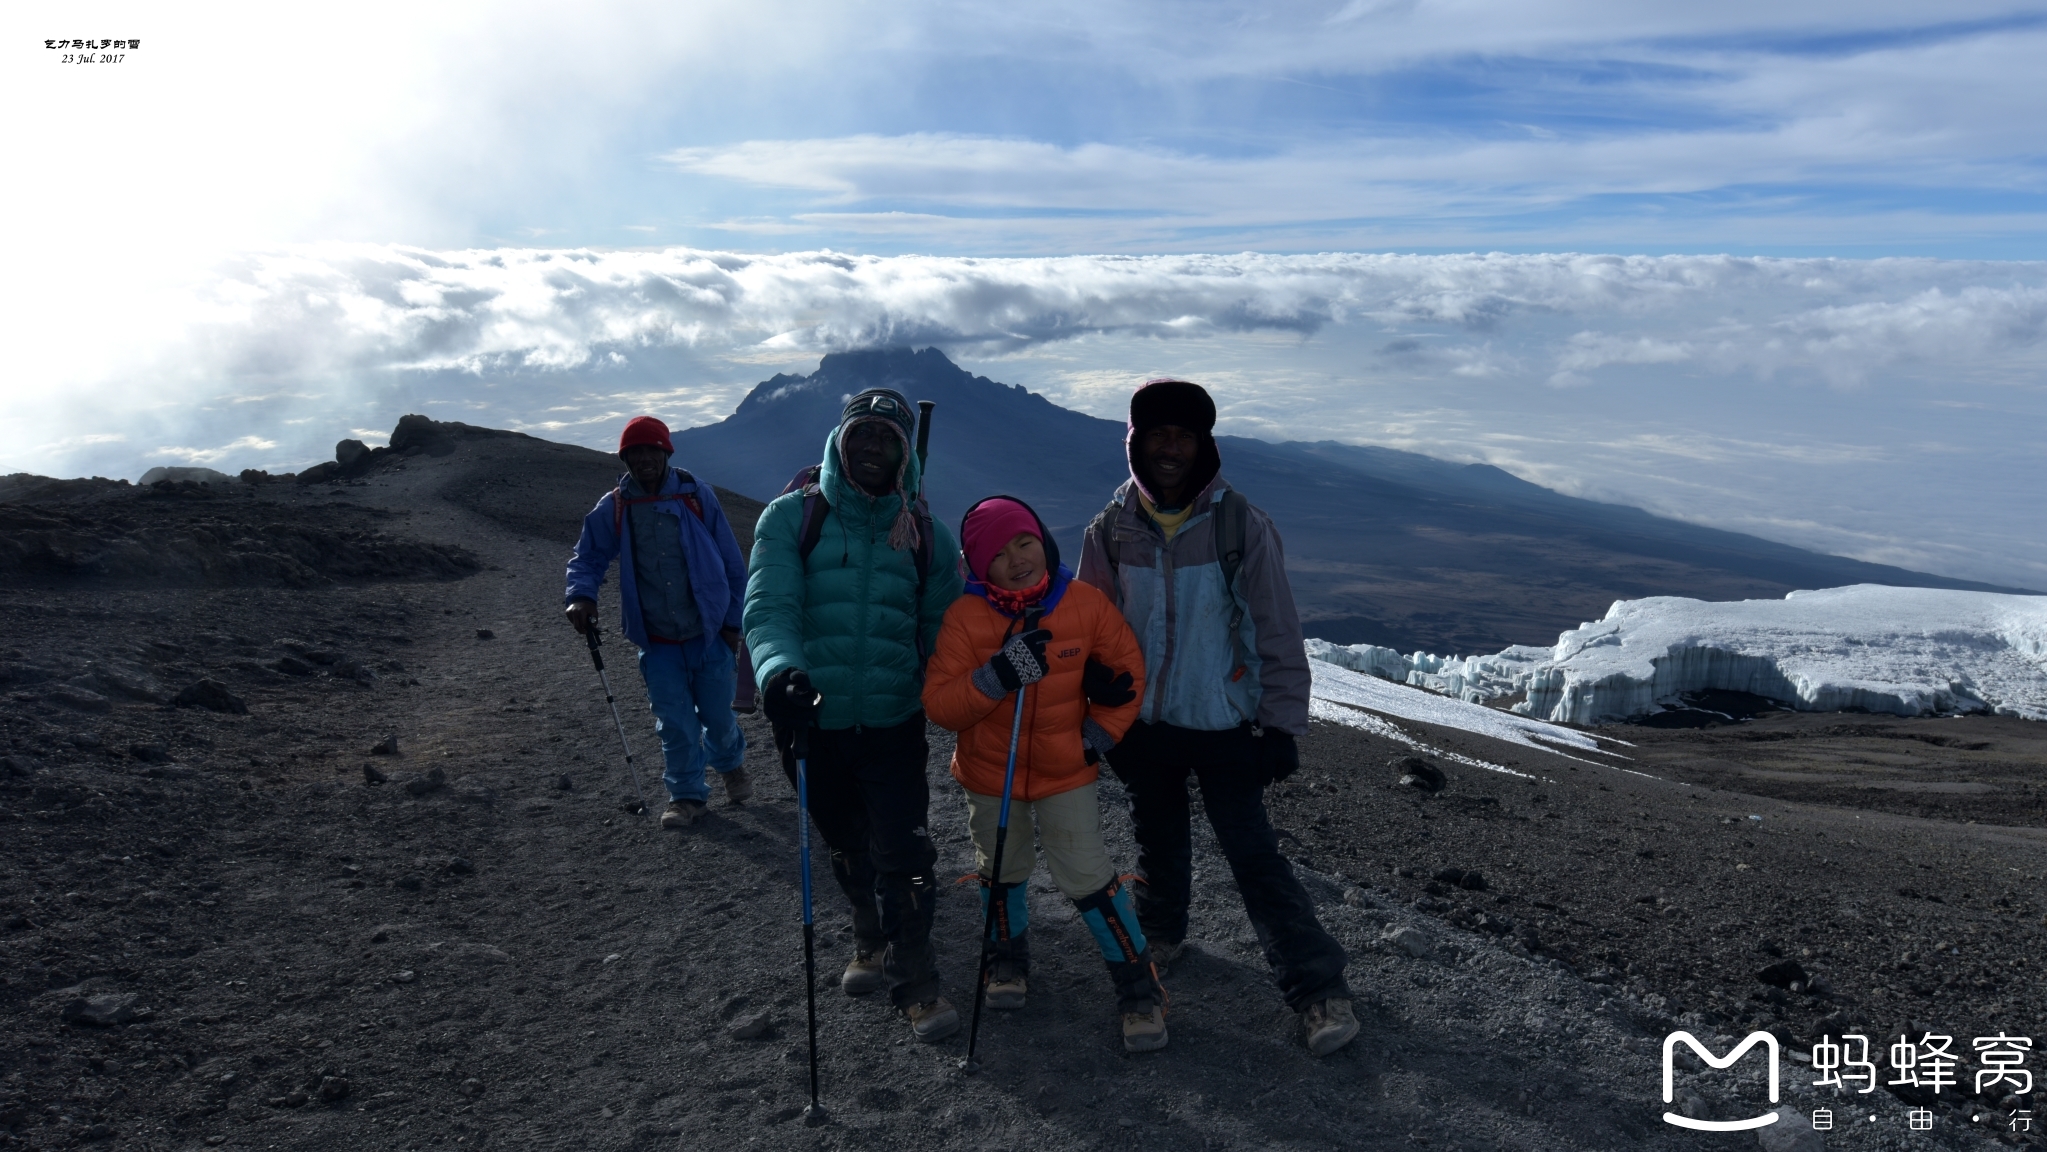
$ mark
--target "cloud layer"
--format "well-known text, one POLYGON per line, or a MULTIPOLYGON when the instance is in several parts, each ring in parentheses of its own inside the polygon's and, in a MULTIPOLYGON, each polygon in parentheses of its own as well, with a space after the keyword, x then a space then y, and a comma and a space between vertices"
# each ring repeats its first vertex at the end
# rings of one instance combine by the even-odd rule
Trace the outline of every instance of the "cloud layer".
POLYGON ((2047 265, 1943 261, 1512 255, 1101 256, 1016 259, 521 249, 438 251, 387 245, 326 245, 248 254, 184 297, 189 323, 178 339, 106 364, 70 390, 96 417, 42 399, 11 402, 0 467, 137 474, 152 463, 288 466, 320 458, 347 429, 387 427, 406 409, 499 424, 602 445, 622 414, 653 409, 684 425, 720 418, 750 385, 777 370, 808 371, 822 352, 881 344, 937 344, 980 371, 1087 410, 1115 416, 1132 381, 1157 370, 1187 373, 1216 389, 1227 429, 1270 438, 1343 438, 1497 463, 1544 484, 1854 555, 2032 586, 2047 586, 2047 521, 2023 492, 2047 477, 2035 430, 2047 409, 2047 265), (127 411, 109 396, 147 397, 127 411))

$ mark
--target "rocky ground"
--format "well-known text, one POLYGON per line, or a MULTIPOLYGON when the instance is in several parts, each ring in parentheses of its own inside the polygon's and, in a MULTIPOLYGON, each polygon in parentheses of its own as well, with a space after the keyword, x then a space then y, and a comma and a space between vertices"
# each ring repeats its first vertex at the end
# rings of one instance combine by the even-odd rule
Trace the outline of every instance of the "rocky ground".
MULTIPOLYGON (((795 875, 796 813, 755 720, 746 722, 760 797, 677 834, 625 809, 616 738, 580 640, 559 621, 560 570, 577 516, 611 481, 604 457, 521 438, 479 436, 400 456, 343 485, 272 483, 174 505, 206 508, 216 555, 255 554, 264 524, 382 537, 379 554, 468 558, 470 569, 353 570, 298 560, 312 576, 283 582, 256 561, 194 565, 174 588, 138 587, 122 572, 10 570, 0 590, 0 974, 0 1148, 565 1148, 1737 1148, 1757 1136, 1692 1134, 1661 1122, 1660 1043, 1682 1026, 1722 1051, 1754 1027, 1784 1040, 1783 1104, 1798 1114, 1764 1135, 1790 1149, 1815 1104, 1835 1108, 1834 1148, 1978 1147, 2028 1100, 1927 1093, 1934 1130, 1907 1131, 1912 1094, 1816 1095, 1798 1053, 1820 1034, 1864 1029, 1880 1045, 1910 1031, 2038 1036, 2042 1015, 2042 730, 2018 721, 1778 715, 1706 730, 1611 729, 1616 757, 1572 759, 1401 720, 1397 727, 1440 752, 1441 792, 1399 784, 1410 745, 1348 725, 1317 723, 1272 807, 1326 923, 1350 948, 1364 1034, 1341 1054, 1318 1062, 1302 1050, 1211 841, 1200 841, 1194 949, 1170 974, 1172 1046, 1148 1057, 1122 1054, 1092 940, 1048 887, 1034 893, 1038 961, 1029 1007, 984 1023, 981 1076, 958 1071, 964 1038, 921 1046, 878 1000, 820 994, 826 1126, 804 1127, 804 1017, 795 875)), ((140 512, 15 487, 0 514, 59 521, 72 549, 153 527, 140 512)), ((1673 1111, 1728 1118, 1767 1109, 1754 1060, 1723 1073, 1687 1066, 1673 1111)), ((972 983, 977 906, 970 886, 947 890, 937 921, 943 971, 959 1004, 972 983)), ((971 851, 941 732, 930 768, 942 870, 969 872, 971 851)), ((819 924, 829 970, 851 945, 828 881, 819 924)), ((1114 782, 1102 788, 1119 859, 1133 858, 1114 782)), ((628 654, 611 645, 612 680, 629 702, 639 690, 628 654)), ((626 709, 635 750, 657 756, 643 704, 626 709)), ((174 501, 128 490, 135 510, 174 501)))

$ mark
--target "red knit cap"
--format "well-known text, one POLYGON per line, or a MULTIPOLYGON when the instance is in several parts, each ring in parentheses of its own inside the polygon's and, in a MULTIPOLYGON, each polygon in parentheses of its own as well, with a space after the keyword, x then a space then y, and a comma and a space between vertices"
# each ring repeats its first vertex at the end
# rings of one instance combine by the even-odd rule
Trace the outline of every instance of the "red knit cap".
POLYGON ((629 421, 621 435, 618 452, 622 455, 625 450, 636 445, 654 445, 671 454, 674 450, 667 426, 656 418, 649 416, 638 416, 629 421))
POLYGON ((978 504, 967 516, 962 525, 962 550, 970 570, 977 579, 986 579, 987 564, 1020 533, 1043 539, 1037 519, 1030 510, 1018 502, 1004 498, 993 498, 978 504))

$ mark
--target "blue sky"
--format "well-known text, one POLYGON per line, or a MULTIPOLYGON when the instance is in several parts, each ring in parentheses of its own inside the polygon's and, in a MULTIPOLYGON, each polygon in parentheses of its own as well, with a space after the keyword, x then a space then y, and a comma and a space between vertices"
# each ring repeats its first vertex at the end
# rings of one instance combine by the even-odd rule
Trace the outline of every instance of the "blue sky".
POLYGON ((153 462, 293 468, 417 409, 601 445, 624 413, 652 409, 683 425, 718 418, 752 382, 861 342, 937 343, 977 370, 1107 416, 1144 373, 1170 370, 1213 382, 1231 430, 1278 438, 1326 435, 1493 463, 1555 488, 1868 558, 2047 588, 2047 511, 2025 496, 2047 482, 2047 147, 2047 4, 1483 2, 1332 0, 1316 3, 370 3, 347 14, 219 4, 10 6, 1 139, 22 174, 6 191, 8 376, 0 384, 0 471, 137 475, 153 462), (45 38, 144 36, 120 65, 64 66, 45 38))

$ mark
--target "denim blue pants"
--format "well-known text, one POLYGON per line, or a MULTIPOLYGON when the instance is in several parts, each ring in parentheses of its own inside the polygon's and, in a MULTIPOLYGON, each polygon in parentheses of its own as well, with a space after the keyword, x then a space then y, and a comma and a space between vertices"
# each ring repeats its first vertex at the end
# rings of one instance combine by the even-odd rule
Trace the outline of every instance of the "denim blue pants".
POLYGON ((717 637, 706 637, 702 642, 680 645, 656 644, 640 651, 639 663, 665 760, 664 781, 671 800, 708 801, 709 791, 704 772, 706 762, 722 775, 742 766, 746 744, 731 706, 734 694, 735 661, 733 652, 717 637), (692 667, 689 656, 695 655, 698 662, 692 667))

